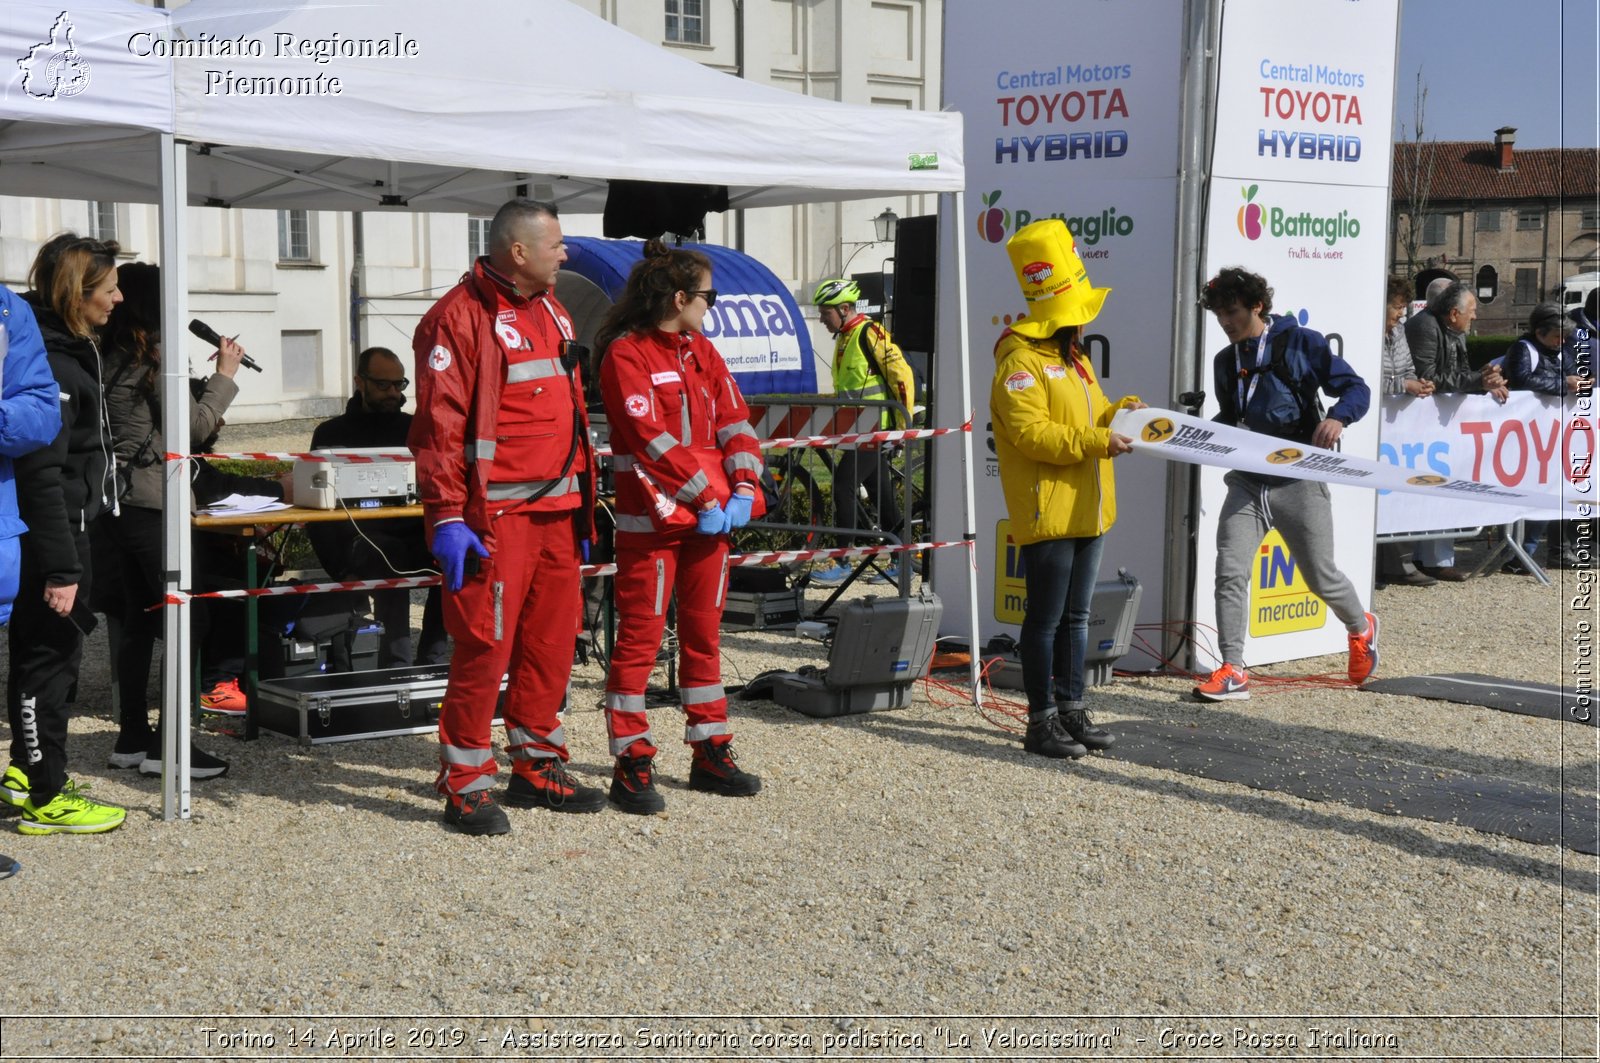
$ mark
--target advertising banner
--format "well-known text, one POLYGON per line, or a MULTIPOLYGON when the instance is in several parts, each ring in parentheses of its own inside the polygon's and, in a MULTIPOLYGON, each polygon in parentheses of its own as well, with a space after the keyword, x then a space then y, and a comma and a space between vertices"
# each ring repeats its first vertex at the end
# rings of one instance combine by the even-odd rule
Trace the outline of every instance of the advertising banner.
MULTIPOLYGON (((1297 0, 1290 19, 1276 0, 1226 0, 1223 11, 1212 172, 1208 196, 1205 271, 1208 278, 1227 265, 1262 274, 1273 290, 1270 313, 1290 315, 1327 337, 1330 345, 1375 389, 1380 377, 1390 155, 1398 0, 1297 0)), ((1367 600, 1370 596, 1376 499, 1374 491, 1333 485, 1335 562, 1367 600)), ((1343 650, 1344 627, 1324 611, 1296 617, 1294 625, 1253 629, 1245 654, 1250 664, 1263 664, 1343 650)), ((1217 515, 1226 490, 1220 470, 1208 468, 1200 474, 1193 617, 1201 630, 1215 624, 1213 588, 1217 515)), ((1377 459, 1379 417, 1375 398, 1370 412, 1342 435, 1344 456, 1377 459)), ((1211 358, 1230 344, 1210 314, 1205 316, 1202 377, 1207 391, 1213 390, 1211 358)), ((1203 412, 1208 416, 1217 408, 1211 395, 1203 412)))
MULTIPOLYGON (((1474 507, 1484 523, 1510 523, 1520 512, 1531 510, 1561 518, 1563 501, 1557 485, 1541 490, 1533 486, 1534 477, 1524 477, 1531 463, 1525 451, 1516 458, 1515 485, 1450 474, 1447 462, 1443 474, 1433 468, 1409 469, 1391 461, 1364 459, 1336 451, 1300 444, 1168 410, 1150 408, 1119 411, 1112 420, 1113 429, 1131 437, 1135 452, 1167 460, 1203 464, 1260 475, 1354 486, 1386 494, 1397 493, 1421 496, 1429 510, 1461 504, 1474 507), (1497 508, 1484 514, 1484 506, 1497 508)), ((1552 450, 1561 425, 1552 418, 1548 436, 1552 450)), ((1510 435, 1523 436, 1520 422, 1512 421, 1517 427, 1510 435)), ((1482 458, 1471 467, 1482 469, 1482 458)), ((1485 422, 1484 430, 1495 427, 1485 422)))
MULTIPOLYGON (((1108 398, 1134 394, 1164 405, 1169 384, 1175 262, 1182 21, 1170 0, 998 0, 985 4, 946 4, 944 105, 964 114, 967 169, 966 218, 942 218, 940 349, 953 367, 962 343, 971 351, 973 411, 960 409, 960 389, 949 373, 934 397, 938 424, 956 424, 974 416, 980 637, 1016 631, 1021 603, 1003 574, 1018 577, 1020 560, 1005 534, 1006 509, 1000 486, 989 408, 995 342, 1025 308, 1005 247, 1007 239, 1030 222, 1053 217, 1064 219, 1094 286, 1113 288, 1099 316, 1085 328, 1084 344, 1108 398), (953 307, 958 298, 950 230, 955 224, 965 227, 969 336, 958 335, 953 307)), ((1116 485, 1119 520, 1107 539, 1102 571, 1125 568, 1144 584, 1141 622, 1159 621, 1167 520, 1162 478, 1119 475, 1116 485)), ((952 630, 967 613, 965 555, 945 550, 936 559, 938 583, 952 630)), ((938 494, 940 527, 960 528, 960 493, 938 494)), ((945 443, 939 461, 958 461, 956 444, 945 443)))
POLYGON ((1594 400, 1588 397, 1563 399, 1529 392, 1511 392, 1504 407, 1488 395, 1457 395, 1385 400, 1379 457, 1406 474, 1420 474, 1449 479, 1468 478, 1511 491, 1558 496, 1553 503, 1519 511, 1487 511, 1475 500, 1379 492, 1376 531, 1382 536, 1510 523, 1518 519, 1568 519, 1590 515, 1572 507, 1571 502, 1593 503, 1589 474, 1594 452, 1594 400))

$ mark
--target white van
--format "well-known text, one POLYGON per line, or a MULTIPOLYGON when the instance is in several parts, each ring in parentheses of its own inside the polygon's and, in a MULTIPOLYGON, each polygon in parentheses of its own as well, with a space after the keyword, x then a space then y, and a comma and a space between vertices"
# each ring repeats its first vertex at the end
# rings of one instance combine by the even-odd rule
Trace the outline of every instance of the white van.
POLYGON ((1564 278, 1560 300, 1563 311, 1568 313, 1583 306, 1591 291, 1600 286, 1600 272, 1588 272, 1564 278))

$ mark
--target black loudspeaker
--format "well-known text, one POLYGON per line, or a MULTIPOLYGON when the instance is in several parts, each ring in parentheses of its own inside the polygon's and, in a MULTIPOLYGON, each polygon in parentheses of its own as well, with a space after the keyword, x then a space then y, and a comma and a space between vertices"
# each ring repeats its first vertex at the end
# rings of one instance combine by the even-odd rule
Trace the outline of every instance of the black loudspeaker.
POLYGON ((938 234, 936 214, 903 219, 898 224, 895 246, 894 293, 890 326, 894 339, 904 351, 932 352, 935 344, 938 234))
POLYGON ((728 189, 724 186, 622 180, 610 180, 603 216, 603 233, 606 238, 636 237, 647 240, 668 233, 687 238, 704 237, 704 218, 708 211, 723 212, 728 209, 728 189))

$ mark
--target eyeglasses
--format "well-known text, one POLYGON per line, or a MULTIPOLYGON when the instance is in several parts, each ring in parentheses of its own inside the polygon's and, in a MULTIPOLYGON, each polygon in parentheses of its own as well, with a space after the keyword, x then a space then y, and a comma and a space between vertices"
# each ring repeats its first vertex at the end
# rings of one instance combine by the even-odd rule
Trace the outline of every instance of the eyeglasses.
POLYGON ((375 378, 362 373, 362 379, 379 390, 391 390, 403 392, 408 387, 410 382, 408 378, 390 379, 375 378))
POLYGON ((685 294, 692 296, 703 296, 708 307, 714 306, 718 294, 718 290, 714 289, 694 290, 686 290, 685 294))

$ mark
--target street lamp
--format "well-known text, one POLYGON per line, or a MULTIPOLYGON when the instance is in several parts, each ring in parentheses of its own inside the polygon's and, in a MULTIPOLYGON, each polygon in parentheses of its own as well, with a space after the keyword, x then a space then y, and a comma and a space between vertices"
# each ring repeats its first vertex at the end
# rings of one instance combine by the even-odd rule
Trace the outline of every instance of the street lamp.
POLYGON ((892 208, 886 207, 883 212, 873 218, 875 240, 858 242, 854 241, 842 241, 841 246, 854 246, 855 250, 844 262, 839 271, 841 277, 848 275, 848 266, 862 250, 877 243, 893 242, 896 236, 899 218, 892 208))
POLYGON ((875 231, 878 242, 893 242, 896 238, 899 218, 891 208, 886 207, 883 212, 874 218, 875 231))

